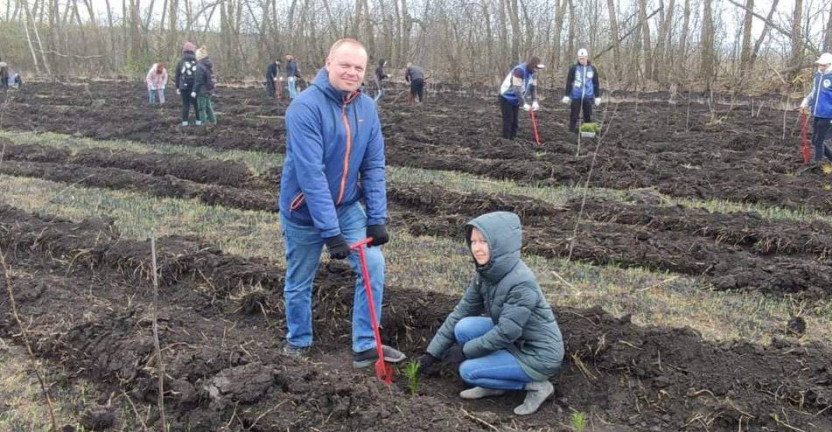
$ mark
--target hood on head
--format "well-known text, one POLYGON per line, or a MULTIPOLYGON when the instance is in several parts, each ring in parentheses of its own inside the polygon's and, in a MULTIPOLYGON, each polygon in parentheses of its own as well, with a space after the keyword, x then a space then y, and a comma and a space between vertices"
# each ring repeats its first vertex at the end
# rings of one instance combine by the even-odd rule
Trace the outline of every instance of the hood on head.
POLYGON ((511 212, 499 211, 482 215, 468 222, 465 227, 466 241, 470 250, 472 228, 478 229, 484 236, 489 247, 490 258, 488 263, 481 266, 477 264, 477 271, 486 278, 493 280, 499 280, 515 267, 520 260, 520 253, 522 245, 522 227, 519 217, 511 212))

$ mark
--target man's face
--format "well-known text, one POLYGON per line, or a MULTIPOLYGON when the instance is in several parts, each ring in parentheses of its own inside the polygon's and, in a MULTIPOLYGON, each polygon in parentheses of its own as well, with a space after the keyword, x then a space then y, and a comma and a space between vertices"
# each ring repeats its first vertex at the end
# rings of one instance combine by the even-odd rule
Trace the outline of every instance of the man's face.
POLYGON ((819 72, 823 73, 824 72, 828 69, 830 65, 828 64, 817 64, 817 68, 819 72))
POLYGON ((588 60, 589 59, 585 56, 580 56, 579 55, 578 60, 581 65, 586 65, 588 60))
POLYGON ((357 90, 361 85, 365 75, 366 65, 368 57, 364 48, 353 44, 347 43, 337 48, 327 59, 326 66, 330 83, 337 89, 342 91, 351 92, 357 90))

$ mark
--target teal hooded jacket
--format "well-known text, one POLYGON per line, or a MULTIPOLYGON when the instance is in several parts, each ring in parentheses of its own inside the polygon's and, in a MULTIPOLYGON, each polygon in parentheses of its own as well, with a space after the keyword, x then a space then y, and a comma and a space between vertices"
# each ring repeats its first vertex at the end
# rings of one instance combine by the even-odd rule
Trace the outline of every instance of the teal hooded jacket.
POLYGON ((560 367, 564 353, 562 336, 551 307, 545 298, 533 273, 521 259, 522 230, 519 218, 516 214, 508 212, 493 212, 481 216, 466 224, 466 238, 470 246, 471 231, 475 228, 482 232, 489 246, 490 258, 488 264, 476 266, 476 275, 460 301, 437 332, 427 349, 428 353, 438 358, 455 343, 454 328, 461 319, 470 316, 488 316, 495 326, 485 334, 466 343, 462 349, 468 359, 484 356, 503 349, 507 350, 517 358, 524 371, 535 381, 545 380, 555 374, 560 367))

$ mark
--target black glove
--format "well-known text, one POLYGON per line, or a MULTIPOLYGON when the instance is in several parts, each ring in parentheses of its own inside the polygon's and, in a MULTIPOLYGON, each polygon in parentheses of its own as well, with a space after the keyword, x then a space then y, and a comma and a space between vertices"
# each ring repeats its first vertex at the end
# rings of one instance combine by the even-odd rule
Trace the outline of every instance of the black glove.
POLYGON ((369 245, 370 247, 375 246, 381 246, 389 241, 389 235, 385 225, 369 225, 366 230, 367 236, 372 238, 372 241, 369 245))
POLYGON ((462 345, 461 346, 458 342, 444 352, 444 361, 452 363, 461 363, 466 360, 462 345))
POLYGON ((419 364, 419 368, 418 370, 419 374, 425 374, 438 359, 429 353, 425 352, 418 360, 419 364))
POLYGON ((350 252, 350 248, 342 234, 338 234, 338 235, 324 239, 326 245, 330 255, 330 259, 344 259, 348 257, 350 252))

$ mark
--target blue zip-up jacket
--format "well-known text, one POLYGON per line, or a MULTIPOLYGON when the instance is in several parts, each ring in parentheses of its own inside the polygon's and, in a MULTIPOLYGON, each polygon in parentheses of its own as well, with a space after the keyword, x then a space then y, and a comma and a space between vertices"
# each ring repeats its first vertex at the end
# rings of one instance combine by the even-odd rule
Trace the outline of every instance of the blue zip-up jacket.
POLYGON ((597 69, 591 64, 583 65, 576 63, 570 68, 566 82, 565 95, 569 96, 573 99, 590 99, 601 96, 599 80, 597 69))
POLYGON ((358 92, 349 94, 332 87, 325 68, 319 71, 310 89, 301 93, 290 104, 286 114, 287 143, 279 194, 279 207, 282 215, 293 222, 316 227, 324 239, 341 234, 338 213, 363 197, 368 218, 367 225, 382 225, 387 223, 384 142, 375 103, 371 98, 358 92))
POLYGON ((811 109, 813 117, 820 118, 832 118, 832 68, 828 68, 824 74, 816 70, 814 74, 812 89, 806 99, 808 105, 811 109))
POLYGON ((509 73, 502 83, 500 89, 500 96, 504 98, 512 105, 517 106, 524 102, 527 97, 534 99, 537 82, 537 78, 536 74, 529 70, 526 61, 514 67, 509 73), (522 86, 518 86, 514 85, 513 80, 516 71, 522 74, 522 86))
POLYGON ((287 77, 295 77, 298 75, 299 71, 297 64, 295 59, 291 59, 293 60, 288 61, 286 67, 286 71, 287 77))

